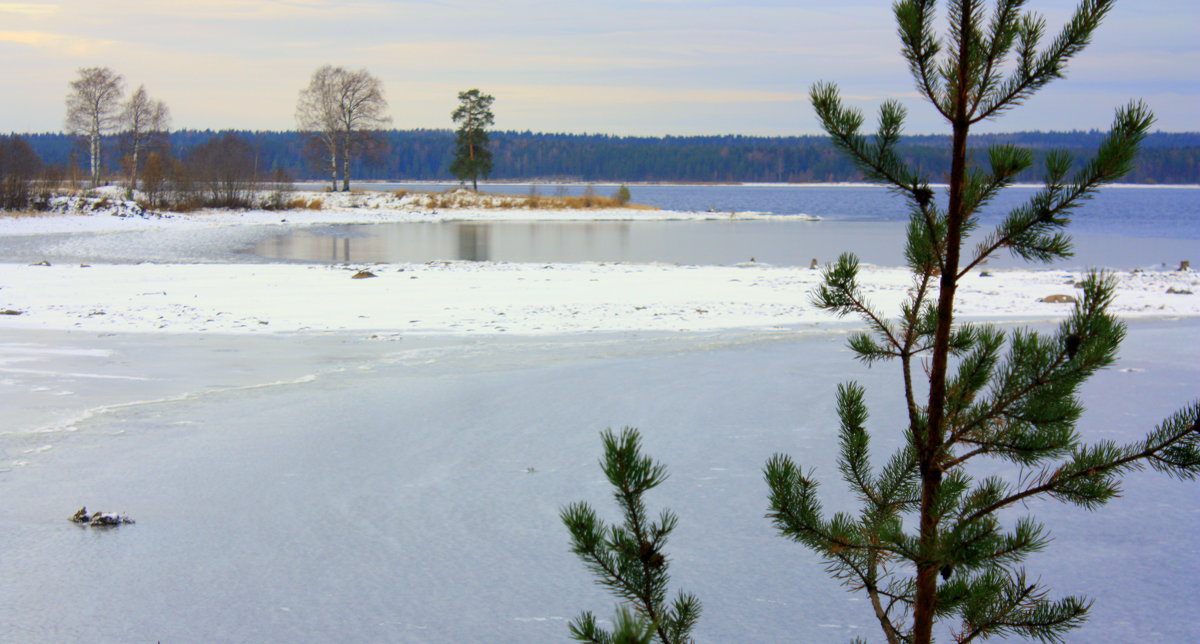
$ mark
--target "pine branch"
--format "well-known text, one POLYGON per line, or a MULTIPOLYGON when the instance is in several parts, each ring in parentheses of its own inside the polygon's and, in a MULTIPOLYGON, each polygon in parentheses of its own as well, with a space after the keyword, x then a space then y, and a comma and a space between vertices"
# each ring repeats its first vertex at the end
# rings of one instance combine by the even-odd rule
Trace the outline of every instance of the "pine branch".
POLYGON ((880 106, 879 127, 874 146, 870 144, 859 132, 864 120, 861 112, 857 109, 844 107, 838 94, 838 86, 832 83, 815 83, 810 90, 810 100, 824 129, 830 134, 834 145, 848 154, 870 179, 883 184, 905 196, 914 204, 927 203, 932 193, 928 187, 928 181, 908 169, 895 152, 905 113, 904 107, 894 101, 886 101, 880 106))
MULTIPOLYGON (((948 446, 958 443, 977 445, 980 449, 947 462, 946 467, 957 466, 978 453, 1000 453, 1019 462, 1029 462, 1065 449, 1073 442, 1071 427, 1080 410, 1073 397, 1079 385, 1098 370, 1111 364, 1126 330, 1106 311, 1115 291, 1115 278, 1101 273, 1091 273, 1082 283, 1084 293, 1069 319, 1064 321, 1053 339, 1044 342, 1037 333, 1013 332, 1010 343, 1010 355, 987 404, 973 409, 958 409, 952 417, 956 424, 947 441, 948 446), (1026 425, 1038 428, 1036 435, 1020 429, 1026 425)), ((985 360, 977 367, 991 369, 991 361, 980 355, 977 360, 985 360)), ((963 367, 975 367, 975 361, 968 358, 963 367)))
POLYGON ((1077 8, 1075 14, 1049 48, 1038 57, 1035 49, 1046 27, 1042 18, 1029 14, 1022 21, 1017 35, 1022 41, 1019 61, 1017 69, 1007 82, 989 95, 969 122, 973 124, 997 116, 1001 113, 1020 104, 1051 81, 1062 78, 1068 61, 1089 44, 1093 33, 1108 12, 1115 5, 1115 0, 1083 0, 1077 8))
POLYGON ((1002 224, 976 249, 975 256, 959 273, 960 278, 999 249, 1007 247, 1018 257, 1043 261, 1070 256, 1069 240, 1061 235, 1049 235, 1051 231, 1063 229, 1069 222, 1067 218, 1075 209, 1094 196, 1102 186, 1117 180, 1130 172, 1140 144, 1155 120, 1145 103, 1133 102, 1117 111, 1112 127, 1102 143, 1095 158, 1074 177, 1070 186, 1062 182, 1071 163, 1070 156, 1060 153, 1047 156, 1046 187, 1032 197, 1027 204, 1012 211, 1002 224))
POLYGON ((1017 17, 1024 0, 1002 0, 996 8, 989 29, 985 56, 986 64, 980 76, 979 88, 968 111, 969 114, 975 114, 983 97, 995 91, 998 81, 997 70, 1011 49, 1019 32, 1019 23, 1017 17))
POLYGON ((630 604, 640 618, 636 623, 623 618, 619 611, 616 622, 619 628, 610 635, 597 627, 591 613, 584 613, 571 626, 572 636, 592 638, 587 641, 638 642, 638 624, 644 624, 651 636, 656 635, 662 644, 681 644, 691 641, 689 634, 699 617, 702 607, 695 596, 681 593, 670 607, 664 605, 669 578, 667 558, 661 553, 668 536, 677 524, 677 517, 667 509, 661 512, 656 522, 648 521, 642 496, 667 479, 666 467, 641 454, 641 439, 637 430, 627 427, 618 435, 607 429, 602 435, 605 451, 601 466, 614 489, 614 497, 624 514, 624 524, 606 527, 587 503, 581 502, 568 505, 559 513, 571 535, 573 552, 581 558, 600 584, 630 604))
POLYGON ((921 93, 948 119, 950 114, 942 107, 942 89, 935 73, 933 64, 942 46, 932 34, 933 30, 932 24, 936 11, 936 3, 931 0, 904 0, 893 4, 893 10, 897 21, 899 34, 902 44, 902 54, 907 61, 911 72, 921 93))
POLYGON ((1140 467, 1141 461, 1147 461, 1155 469, 1185 480, 1191 480, 1200 475, 1200 400, 1163 422, 1142 442, 1120 448, 1109 442, 1076 451, 1071 461, 1052 471, 1045 471, 1037 479, 1036 483, 974 512, 963 520, 972 521, 1033 496, 1047 494, 1084 507, 1093 508, 1116 496, 1119 490, 1116 476, 1140 467))
MULTIPOLYGON (((885 339, 892 348, 898 350, 902 346, 896 337, 891 325, 886 322, 881 314, 871 309, 860 288, 857 279, 859 264, 857 258, 853 254, 843 253, 835 263, 827 265, 822 272, 822 283, 811 297, 811 302, 814 307, 832 312, 840 317, 856 312, 862 317, 885 339)), ((860 337, 858 344, 861 359, 869 362, 896 355, 894 351, 884 351, 869 341, 865 342, 860 337)))

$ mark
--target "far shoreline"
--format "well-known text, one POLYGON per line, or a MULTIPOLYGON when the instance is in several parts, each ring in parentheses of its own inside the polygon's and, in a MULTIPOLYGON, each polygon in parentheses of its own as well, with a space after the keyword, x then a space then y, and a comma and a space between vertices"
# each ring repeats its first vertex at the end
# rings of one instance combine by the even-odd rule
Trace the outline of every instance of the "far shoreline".
MULTIPOLYGON (((640 181, 603 180, 591 181, 577 180, 565 181, 524 179, 510 180, 480 181, 480 187, 499 186, 589 186, 618 188, 623 185, 633 187, 641 186, 652 187, 693 187, 798 188, 870 188, 889 189, 885 185, 867 182, 772 182, 640 181)), ((460 184, 452 180, 424 180, 402 179, 391 180, 371 179, 353 181, 351 186, 367 185, 455 186, 460 184)), ((1148 183, 1113 183, 1106 185, 1104 189, 1114 188, 1125 189, 1158 188, 1183 189, 1200 189, 1200 184, 1148 183)), ((296 180, 298 186, 319 186, 328 184, 328 180, 296 180)), ((1033 189, 1044 187, 1042 183, 1014 183, 1010 188, 1033 189)), ((947 183, 930 183, 931 188, 947 188, 947 183)))

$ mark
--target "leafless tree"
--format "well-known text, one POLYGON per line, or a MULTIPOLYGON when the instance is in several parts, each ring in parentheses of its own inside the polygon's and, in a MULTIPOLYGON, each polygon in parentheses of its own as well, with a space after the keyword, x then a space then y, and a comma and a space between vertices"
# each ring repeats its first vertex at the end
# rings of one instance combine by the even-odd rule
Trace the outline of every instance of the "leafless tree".
POLYGON ((391 119, 384 114, 387 108, 381 81, 366 70, 350 71, 343 68, 326 65, 315 71, 308 86, 301 91, 296 110, 297 122, 301 130, 309 132, 321 140, 330 158, 331 189, 337 191, 338 159, 342 160, 342 189, 348 191, 350 183, 350 159, 361 148, 372 132, 390 123, 391 119))
POLYGON ((253 145, 244 138, 233 132, 226 132, 193 148, 187 156, 186 167, 187 177, 181 182, 200 192, 199 199, 201 205, 220 208, 246 208, 252 206, 255 183, 255 154, 253 145))
POLYGON ((296 118, 299 129, 320 140, 329 156, 329 166, 331 177, 331 191, 337 191, 338 167, 338 127, 335 104, 335 68, 327 65, 316 70, 310 80, 309 86, 301 90, 296 109, 296 118))
POLYGON ((164 136, 171 120, 169 110, 163 101, 151 99, 143 86, 139 86, 124 106, 122 118, 129 140, 131 160, 130 169, 130 188, 136 190, 138 186, 139 161, 140 154, 154 138, 164 136))
POLYGON ((0 136, 0 210, 23 211, 33 205, 34 199, 33 186, 35 178, 41 170, 43 165, 40 159, 24 138, 13 135, 9 136, 0 136))
POLYGON ((117 129, 121 123, 123 88, 124 78, 105 66, 78 69, 79 78, 70 83, 70 90, 66 99, 66 129, 70 132, 87 136, 89 141, 90 168, 92 186, 98 185, 101 177, 101 143, 103 135, 117 129))

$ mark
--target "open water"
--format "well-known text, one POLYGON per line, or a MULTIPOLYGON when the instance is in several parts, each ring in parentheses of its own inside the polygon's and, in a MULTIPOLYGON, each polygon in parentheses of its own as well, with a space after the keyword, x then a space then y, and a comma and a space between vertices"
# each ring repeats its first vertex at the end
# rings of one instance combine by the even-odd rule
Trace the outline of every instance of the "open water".
MULTIPOLYGON (((780 265, 808 265, 813 259, 826 263, 844 251, 855 252, 864 262, 892 266, 903 264, 902 245, 907 214, 900 199, 883 189, 863 186, 645 186, 631 188, 635 202, 680 211, 753 212, 821 217, 821 221, 791 220, 739 220, 640 222, 460 222, 306 227, 261 239, 249 249, 250 254, 271 259, 325 262, 420 262, 438 260, 537 262, 654 262, 725 265, 751 261, 780 265)), ((1068 232, 1075 238, 1075 257, 1054 264, 1056 268, 1106 267, 1116 269, 1175 267, 1183 258, 1195 261, 1200 245, 1200 188, 1153 187, 1110 187, 1079 209, 1068 232)), ((1017 187, 1004 193, 980 215, 985 229, 1031 196, 1036 189, 1017 187)), ((578 185, 547 187, 505 183, 482 188, 497 193, 527 194, 533 188, 544 194, 579 194, 587 187, 578 185)), ((443 184, 375 184, 359 187, 380 190, 436 190, 450 187, 443 184)), ((1028 265, 1003 253, 990 261, 991 267, 1019 267, 1028 265)))

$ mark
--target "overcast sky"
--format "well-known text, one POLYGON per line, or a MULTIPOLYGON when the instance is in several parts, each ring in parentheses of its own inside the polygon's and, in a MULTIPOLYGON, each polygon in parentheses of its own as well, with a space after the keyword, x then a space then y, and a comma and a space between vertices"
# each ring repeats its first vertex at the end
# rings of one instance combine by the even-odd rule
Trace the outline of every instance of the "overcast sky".
MULTIPOLYGON (((817 125, 804 96, 814 80, 835 80, 851 102, 872 111, 882 98, 897 97, 910 108, 909 133, 944 132, 945 128, 915 96, 899 51, 888 0, 460 0, 419 2, 378 0, 136 0, 0 1, 0 133, 62 130, 64 96, 79 67, 108 66, 124 76, 129 91, 141 84, 171 107, 174 128, 294 129, 295 99, 314 69, 324 64, 367 69, 383 80, 395 128, 449 128, 457 91, 477 87, 494 96, 497 129, 651 135, 732 134, 783 135, 816 133, 817 125)), ((1200 131, 1200 0, 1122 0, 1108 17, 1091 47, 1073 61, 1067 77, 986 129, 999 131, 1108 128, 1114 107, 1139 96, 1151 104, 1164 131, 1200 131)), ((1030 0, 1026 6, 1046 15, 1055 34, 1075 3, 1067 0, 1030 0)))

